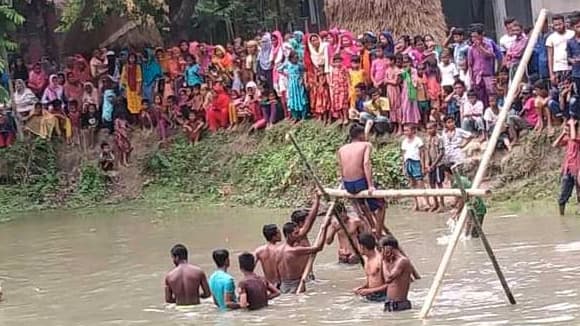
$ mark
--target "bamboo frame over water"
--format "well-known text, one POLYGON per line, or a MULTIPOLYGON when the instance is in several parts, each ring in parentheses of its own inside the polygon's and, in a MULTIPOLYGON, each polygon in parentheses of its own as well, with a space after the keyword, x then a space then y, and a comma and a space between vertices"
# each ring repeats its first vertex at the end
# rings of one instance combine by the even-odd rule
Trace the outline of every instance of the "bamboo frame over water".
MULTIPOLYGON (((477 189, 480 185, 485 174, 491 158, 504 125, 509 111, 517 94, 518 87, 524 75, 525 71, 542 28, 546 20, 547 13, 547 9, 542 9, 538 16, 524 52, 522 59, 519 64, 515 75, 510 87, 503 107, 502 107, 492 134, 487 145, 472 185, 472 189, 477 189)), ((462 211, 451 238, 440 264, 419 315, 421 319, 426 318, 430 311, 434 301, 438 293, 447 269, 468 216, 466 205, 462 211)))
MULTIPOLYGON (((367 190, 354 194, 348 193, 346 190, 327 188, 323 191, 332 197, 343 198, 378 198, 397 197, 395 198, 404 197, 431 197, 435 196, 462 197, 461 189, 399 189, 377 190, 373 191, 370 195, 367 190)), ((466 189, 467 194, 470 196, 475 196, 479 197, 492 195, 490 189, 466 189)))

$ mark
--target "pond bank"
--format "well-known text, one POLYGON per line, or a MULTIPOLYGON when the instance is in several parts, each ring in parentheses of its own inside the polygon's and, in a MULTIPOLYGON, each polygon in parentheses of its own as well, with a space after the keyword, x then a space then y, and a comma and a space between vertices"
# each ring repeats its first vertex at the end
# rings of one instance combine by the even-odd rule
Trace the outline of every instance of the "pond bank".
MULTIPOLYGON (((172 138, 169 144, 159 144, 153 135, 135 131, 132 141, 135 148, 130 168, 120 168, 120 180, 116 185, 108 184, 95 165, 99 153, 96 149, 86 153, 59 143, 34 140, 20 143, 0 153, 0 216, 11 212, 64 207, 83 207, 142 200, 152 204, 168 202, 203 202, 262 207, 294 207, 302 205, 310 195, 314 187, 295 150, 283 137, 289 131, 293 131, 307 157, 311 160, 325 185, 338 185, 335 150, 346 140, 346 131, 336 126, 325 127, 315 121, 307 121, 298 126, 283 123, 268 131, 250 135, 242 131, 226 131, 206 136, 199 144, 191 145, 181 137, 172 138)), ((493 202, 510 202, 523 205, 529 201, 552 200, 557 194, 561 152, 551 148, 549 137, 530 135, 507 157, 498 152, 490 168, 488 184, 494 191, 493 202)), ((384 188, 405 188, 405 179, 401 171, 399 144, 392 136, 376 143, 373 158, 374 174, 378 184, 384 188)), ((109 136, 101 135, 103 141, 109 136)))

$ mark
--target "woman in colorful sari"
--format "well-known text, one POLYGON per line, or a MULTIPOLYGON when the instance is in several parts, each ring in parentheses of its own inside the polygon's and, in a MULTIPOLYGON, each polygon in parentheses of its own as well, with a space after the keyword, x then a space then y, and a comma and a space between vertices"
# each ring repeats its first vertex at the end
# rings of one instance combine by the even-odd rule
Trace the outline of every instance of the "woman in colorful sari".
POLYGON ((231 100, 229 96, 221 83, 217 82, 214 86, 214 94, 213 99, 209 107, 206 112, 206 119, 208 127, 211 132, 215 132, 220 129, 224 129, 228 127, 229 112, 230 104, 231 100))
POLYGON ((74 73, 69 71, 66 75, 66 81, 64 87, 64 94, 68 101, 75 100, 80 103, 82 99, 83 93, 83 86, 81 82, 77 79, 75 77, 74 73))
POLYGON ((29 73, 28 82, 28 86, 35 95, 40 98, 43 94, 44 89, 47 84, 47 77, 40 64, 41 63, 35 63, 29 73))
POLYGON ((417 101, 417 91, 418 77, 416 69, 412 67, 412 59, 408 56, 403 56, 403 69, 401 73, 402 84, 401 93, 402 124, 412 124, 417 125, 421 119, 421 117, 417 101))
POLYGON ((155 57, 152 49, 146 48, 145 53, 144 61, 142 65, 142 80, 143 78, 142 87, 143 89, 142 94, 142 98, 148 100, 151 104, 153 101, 153 96, 155 92, 158 79, 163 77, 162 69, 159 63, 155 57))
POLYGON ((304 80, 304 68, 299 61, 299 55, 294 51, 289 54, 289 60, 282 66, 283 67, 279 70, 287 75, 288 79, 287 103, 293 120, 297 123, 302 120, 305 119, 308 113, 308 103, 304 80))
POLYGON ((280 92, 278 83, 279 79, 279 73, 277 68, 278 64, 278 57, 284 54, 282 53, 283 37, 279 31, 274 31, 272 34, 272 50, 270 53, 269 61, 271 62, 272 70, 272 75, 273 89, 279 94, 280 92))
POLYGON ((264 33, 261 39, 261 44, 258 56, 258 77, 264 84, 268 86, 268 89, 272 89, 273 85, 272 66, 272 62, 270 56, 272 49, 272 39, 270 33, 264 33))
POLYGON ((13 95, 13 98, 16 111, 20 116, 24 117, 29 115, 33 110, 35 105, 38 101, 37 97, 34 94, 28 87, 27 89, 25 82, 18 78, 15 82, 15 91, 13 95))
POLYGON ((310 107, 312 113, 316 116, 318 120, 328 123, 330 122, 329 110, 330 108, 330 95, 327 75, 330 69, 329 67, 327 51, 327 45, 321 42, 321 38, 316 34, 312 34, 307 37, 308 42, 305 53, 305 64, 307 79, 307 84, 309 89, 310 107))
POLYGON ((138 64, 136 55, 132 52, 128 57, 128 62, 123 68, 121 76, 121 83, 126 93, 127 103, 127 108, 129 112, 133 115, 139 115, 141 111, 141 104, 142 100, 141 96, 142 90, 142 83, 143 81, 141 68, 138 64))
POLYGON ((232 81, 233 77, 232 72, 233 74, 233 60, 231 54, 228 53, 223 46, 219 45, 214 48, 214 54, 212 58, 212 63, 217 69, 218 74, 218 78, 221 78, 224 83, 228 84, 232 81))
POLYGON ((59 101, 64 102, 64 90, 62 86, 58 82, 58 76, 53 74, 49 78, 49 83, 44 92, 42 97, 41 102, 47 104, 52 102, 56 100, 61 100, 59 101))
POLYGON ((358 49, 354 43, 354 38, 351 32, 346 31, 341 35, 340 40, 340 47, 339 52, 342 58, 343 65, 346 69, 350 69, 352 65, 351 62, 353 56, 358 55, 358 49))

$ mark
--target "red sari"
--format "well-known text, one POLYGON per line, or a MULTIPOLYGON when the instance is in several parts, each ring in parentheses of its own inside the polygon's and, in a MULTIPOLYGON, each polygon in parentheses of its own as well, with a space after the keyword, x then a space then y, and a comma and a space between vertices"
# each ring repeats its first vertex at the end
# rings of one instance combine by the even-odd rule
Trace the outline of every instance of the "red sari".
POLYGON ((216 94, 210 106, 206 112, 206 119, 210 131, 214 132, 222 128, 227 128, 228 124, 229 116, 229 108, 231 100, 229 96, 222 86, 215 85, 214 90, 216 94))

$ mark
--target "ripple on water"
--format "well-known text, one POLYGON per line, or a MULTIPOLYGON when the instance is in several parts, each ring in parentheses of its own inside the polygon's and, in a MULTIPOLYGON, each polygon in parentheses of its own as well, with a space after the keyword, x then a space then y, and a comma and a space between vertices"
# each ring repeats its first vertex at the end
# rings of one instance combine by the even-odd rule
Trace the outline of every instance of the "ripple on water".
POLYGON ((555 248, 555 251, 558 252, 563 252, 580 251, 580 241, 576 241, 570 243, 557 245, 555 248))

